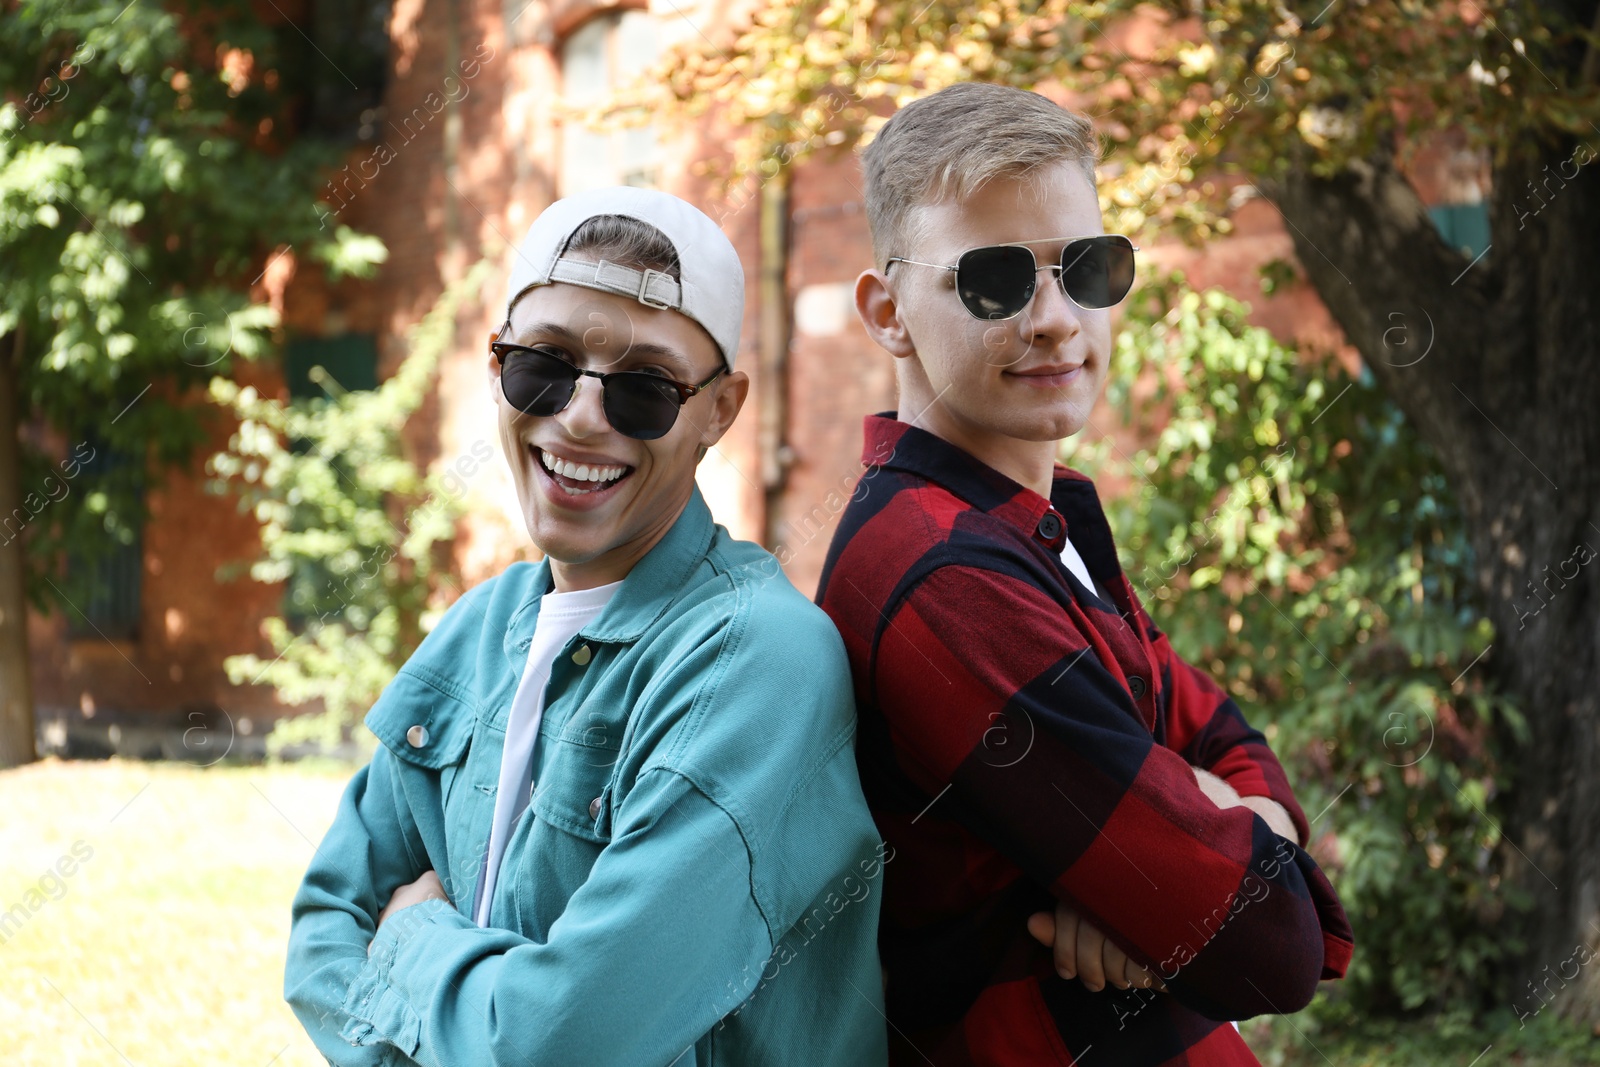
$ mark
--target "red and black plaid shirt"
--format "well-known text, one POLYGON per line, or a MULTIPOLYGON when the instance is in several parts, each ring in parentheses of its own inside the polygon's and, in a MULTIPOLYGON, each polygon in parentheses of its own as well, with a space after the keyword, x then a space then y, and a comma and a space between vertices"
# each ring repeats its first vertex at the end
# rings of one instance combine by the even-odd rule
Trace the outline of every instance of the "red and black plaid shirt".
POLYGON ((948 1065, 1253 1065, 1258 1063, 1227 1020, 1299 1010, 1311 1000, 1319 980, 1343 977, 1353 947, 1351 929, 1332 887, 1312 859, 1245 807, 1219 809, 1201 793, 1190 766, 1211 770, 1242 795, 1268 796, 1285 806, 1304 841, 1308 823, 1265 739, 1210 679, 1180 659, 1143 609, 1123 573, 1093 482, 1058 465, 1049 501, 947 442, 884 414, 865 419, 864 473, 830 548, 817 599, 842 632, 854 674, 860 719, 858 758, 868 801, 889 846, 881 936, 893 1063, 948 1065), (1026 933, 1026 917, 1059 899, 1073 905, 1137 961, 1162 975, 1170 992, 1089 990, 1056 974, 1051 952, 1026 933), (1071 575, 1059 557, 1068 532, 1090 574, 1112 598, 1109 604, 1071 575))

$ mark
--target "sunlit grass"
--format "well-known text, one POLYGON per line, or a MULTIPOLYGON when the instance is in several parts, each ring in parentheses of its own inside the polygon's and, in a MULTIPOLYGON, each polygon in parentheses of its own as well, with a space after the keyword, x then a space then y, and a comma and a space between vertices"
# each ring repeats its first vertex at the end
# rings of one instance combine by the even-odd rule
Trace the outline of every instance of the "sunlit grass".
POLYGON ((55 760, 0 773, 0 911, 22 907, 0 931, 0 1058, 6 1065, 236 1065, 240 1067, 315 1067, 325 1064, 282 999, 282 972, 292 894, 354 768, 211 767, 121 761, 72 763, 55 760), (64 855, 72 869, 74 845, 89 856, 65 879, 53 873, 64 855))

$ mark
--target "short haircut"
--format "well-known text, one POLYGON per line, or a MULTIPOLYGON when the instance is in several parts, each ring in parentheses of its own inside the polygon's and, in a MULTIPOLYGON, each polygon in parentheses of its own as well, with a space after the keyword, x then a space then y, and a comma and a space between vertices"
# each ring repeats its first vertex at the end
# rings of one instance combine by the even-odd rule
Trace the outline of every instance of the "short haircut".
POLYGON ((640 270, 651 269, 679 278, 679 256, 669 238, 652 224, 628 216, 606 214, 592 216, 579 226, 569 238, 562 255, 581 252, 597 261, 601 259, 640 270))
POLYGON ((876 266, 882 268, 889 256, 904 255, 921 235, 911 223, 915 208, 949 198, 964 200, 993 177, 1020 178, 1063 160, 1080 164, 1093 187, 1099 148, 1091 120, 1036 93, 992 83, 970 82, 953 85, 905 106, 888 120, 862 154, 867 215, 876 266))

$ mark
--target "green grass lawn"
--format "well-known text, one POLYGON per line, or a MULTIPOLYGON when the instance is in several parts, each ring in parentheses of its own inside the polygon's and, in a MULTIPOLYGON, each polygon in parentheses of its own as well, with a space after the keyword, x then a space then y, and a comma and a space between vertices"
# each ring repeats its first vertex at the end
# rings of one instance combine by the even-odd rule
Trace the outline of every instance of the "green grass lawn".
MULTIPOLYGON (((0 774, 0 913, 21 906, 22 923, 0 928, 0 1062, 6 1067, 76 1065, 159 1067, 320 1067, 325 1064, 280 996, 291 897, 354 769, 349 766, 211 767, 123 761, 71 762, 52 760, 0 774), (53 873, 63 856, 77 869, 64 879, 53 873)), ((1267 1067, 1497 1067, 1555 1067, 1600 1063, 1600 1041, 1541 1017, 1523 1031, 1508 1012, 1476 1021, 1468 1032, 1446 1032, 1429 1022, 1373 1025, 1359 1034, 1326 1032, 1308 1011, 1294 1018, 1248 1021, 1242 1032, 1267 1067)))
POLYGON ((0 773, 0 912, 21 904, 26 920, 0 928, 0 1061, 10 1067, 38 1064, 242 1067, 314 1067, 325 1064, 280 996, 290 900, 354 768, 210 767, 124 761, 68 762, 54 760, 0 773), (66 879, 53 874, 59 860, 88 855, 66 879))

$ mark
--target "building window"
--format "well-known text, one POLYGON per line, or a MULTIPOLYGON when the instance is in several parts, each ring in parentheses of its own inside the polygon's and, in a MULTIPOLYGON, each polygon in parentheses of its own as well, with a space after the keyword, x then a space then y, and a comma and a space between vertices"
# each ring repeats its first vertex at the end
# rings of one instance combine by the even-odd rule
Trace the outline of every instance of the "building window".
POLYGON ((75 597, 66 615, 68 638, 136 640, 140 613, 142 582, 142 522, 128 518, 143 514, 145 483, 141 454, 115 448, 90 434, 85 440, 93 450, 91 458, 83 462, 80 475, 86 488, 106 503, 96 510, 104 511, 105 539, 94 553, 68 552, 66 565, 75 597))
MULTIPOLYGON (((561 50, 563 98, 569 109, 586 109, 603 103, 614 91, 630 86, 657 61, 661 33, 655 19, 644 11, 613 11, 588 21, 566 38, 561 50)), ((567 196, 590 189, 614 185, 655 186, 659 176, 659 145, 654 125, 630 126, 608 131, 593 130, 574 116, 563 121, 560 196, 567 196)))
POLYGON ((295 127, 303 137, 340 143, 369 142, 379 138, 390 60, 391 0, 314 0, 308 5, 282 5, 297 14, 275 28, 279 51, 278 77, 290 90, 295 127))
POLYGON ((308 338, 291 340, 286 347, 284 358, 284 373, 291 400, 324 397, 332 392, 365 390, 377 388, 377 351, 374 337, 369 334, 347 334, 329 338, 308 338), (322 373, 312 373, 319 367, 331 381, 326 389, 317 379, 322 377, 322 373))
MULTIPOLYGON (((349 334, 328 338, 291 339, 284 352, 284 373, 291 400, 320 398, 346 391, 367 390, 377 387, 377 347, 372 334, 349 334)), ((344 606, 336 576, 323 560, 300 558, 296 560, 284 585, 283 616, 293 632, 302 632, 310 620, 320 617, 335 617, 344 606)), ((289 526, 296 531, 315 530, 320 519, 312 506, 300 503, 293 510, 289 526)), ((329 464, 353 480, 360 474, 344 468, 337 457, 332 457, 329 464)), ((293 451, 303 452, 310 446, 304 440, 291 442, 293 451)))

